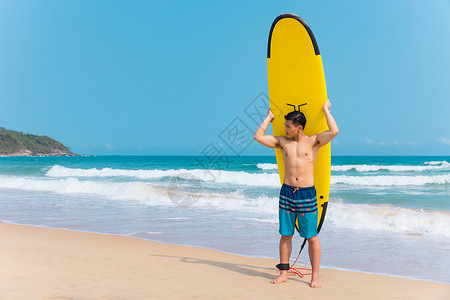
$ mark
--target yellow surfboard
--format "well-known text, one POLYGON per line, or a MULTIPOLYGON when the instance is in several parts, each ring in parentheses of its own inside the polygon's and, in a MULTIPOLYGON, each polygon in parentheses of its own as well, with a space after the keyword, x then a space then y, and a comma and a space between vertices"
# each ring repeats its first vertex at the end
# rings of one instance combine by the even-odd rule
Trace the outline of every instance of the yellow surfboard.
MULTIPOLYGON (((307 122, 304 130, 307 135, 314 135, 329 129, 322 108, 327 99, 325 79, 321 57, 314 35, 306 23, 299 17, 293 14, 283 14, 275 19, 270 30, 268 42, 267 59, 269 95, 270 101, 270 107, 275 116, 272 123, 273 135, 285 135, 284 126, 284 115, 294 110, 299 110, 305 114, 307 122)), ((314 179, 317 192, 318 212, 318 233, 321 229, 325 216, 329 197, 331 158, 330 143, 320 148, 314 165, 314 179)), ((281 150, 275 149, 277 162, 281 184, 283 183, 285 169, 281 150)))

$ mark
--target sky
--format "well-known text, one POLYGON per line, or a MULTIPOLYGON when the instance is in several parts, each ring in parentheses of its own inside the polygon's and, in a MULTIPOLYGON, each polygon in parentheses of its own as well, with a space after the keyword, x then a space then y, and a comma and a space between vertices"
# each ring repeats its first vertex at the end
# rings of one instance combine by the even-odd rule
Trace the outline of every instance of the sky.
POLYGON ((0 127, 40 135, 46 135, 62 142, 77 154, 114 155, 197 155, 212 151, 229 155, 273 155, 273 151, 252 140, 257 125, 245 111, 248 107, 267 98, 268 93, 266 52, 268 35, 273 20, 282 13, 294 13, 304 19, 314 33, 321 53, 332 113, 341 131, 332 143, 332 155, 450 155, 450 0, 282 1, 172 1, 28 0, 0 0, 0 127), (227 133, 234 128, 242 128, 240 148, 236 148, 227 133))

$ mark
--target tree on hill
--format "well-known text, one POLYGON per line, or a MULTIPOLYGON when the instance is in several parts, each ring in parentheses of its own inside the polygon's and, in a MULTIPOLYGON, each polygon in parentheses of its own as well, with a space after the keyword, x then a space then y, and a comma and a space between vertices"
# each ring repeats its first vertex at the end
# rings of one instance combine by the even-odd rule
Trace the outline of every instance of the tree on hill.
POLYGON ((40 136, 16 131, 5 129, 4 127, 0 127, 0 155, 4 155, 19 154, 19 153, 31 155, 74 155, 69 148, 65 146, 61 143, 47 136, 40 136))

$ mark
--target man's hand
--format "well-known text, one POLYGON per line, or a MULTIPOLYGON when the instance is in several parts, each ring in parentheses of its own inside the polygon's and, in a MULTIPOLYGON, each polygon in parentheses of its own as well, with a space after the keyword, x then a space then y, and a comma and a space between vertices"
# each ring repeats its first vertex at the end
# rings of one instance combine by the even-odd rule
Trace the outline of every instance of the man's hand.
POLYGON ((327 111, 329 112, 331 107, 331 104, 329 99, 326 99, 328 100, 324 103, 323 108, 324 112, 328 112, 327 111))
POLYGON ((339 132, 339 130, 335 121, 333 117, 330 112, 331 104, 329 100, 328 100, 323 104, 323 109, 329 130, 327 130, 317 135, 317 144, 320 148, 321 147, 325 145, 331 141, 339 132))
POLYGON ((267 118, 269 118, 269 121, 272 122, 274 118, 274 115, 270 109, 268 111, 267 118))
POLYGON ((274 118, 274 115, 270 109, 269 108, 267 116, 265 119, 258 128, 254 136, 254 139, 260 143, 266 146, 271 148, 275 148, 279 147, 279 142, 278 138, 271 135, 265 135, 265 133, 270 122, 272 122, 274 118))

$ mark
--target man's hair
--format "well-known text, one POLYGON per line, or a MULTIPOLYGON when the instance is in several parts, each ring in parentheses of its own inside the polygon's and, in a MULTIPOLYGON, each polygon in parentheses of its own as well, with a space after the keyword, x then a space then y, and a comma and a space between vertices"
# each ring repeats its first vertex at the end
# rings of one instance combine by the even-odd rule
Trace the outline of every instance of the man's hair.
POLYGON ((284 116, 286 120, 291 120, 294 125, 297 126, 301 125, 303 130, 304 130, 306 123, 306 118, 304 114, 302 112, 298 111, 293 111, 284 116))

